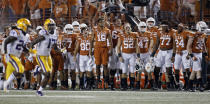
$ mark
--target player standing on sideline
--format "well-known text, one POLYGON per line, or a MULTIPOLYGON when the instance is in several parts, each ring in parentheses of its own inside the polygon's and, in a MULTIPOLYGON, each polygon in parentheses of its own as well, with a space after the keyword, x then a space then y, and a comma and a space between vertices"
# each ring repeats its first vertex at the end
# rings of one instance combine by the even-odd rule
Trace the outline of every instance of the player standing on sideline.
POLYGON ((196 33, 190 35, 189 38, 187 45, 188 55, 187 54, 187 59, 192 58, 192 70, 189 80, 189 91, 191 92, 195 92, 195 88, 193 86, 194 81, 195 77, 196 77, 200 86, 200 91, 203 92, 204 90, 203 82, 202 79, 201 75, 202 67, 201 69, 202 56, 202 52, 206 53, 205 39, 206 37, 204 32, 207 27, 206 23, 202 21, 199 21, 196 25, 196 31, 197 29, 196 33))
POLYGON ((118 39, 117 50, 118 56, 121 63, 122 73, 122 90, 127 90, 127 74, 129 70, 130 76, 130 86, 133 91, 134 89, 135 77, 134 73, 136 61, 136 53, 137 55, 137 62, 141 61, 140 60, 140 56, 139 49, 137 41, 137 33, 131 31, 131 27, 129 23, 126 23, 124 26, 124 30, 123 34, 120 34, 120 38, 118 39), (122 46, 122 50, 121 52, 121 48, 122 46))
POLYGON ((142 70, 139 72, 137 72, 137 77, 136 81, 137 79, 136 89, 139 90, 140 88, 140 82, 141 72, 144 71, 146 77, 147 74, 149 82, 151 86, 152 90, 156 90, 153 84, 154 84, 154 79, 152 77, 152 72, 147 71, 145 65, 146 67, 146 65, 149 61, 150 57, 150 53, 149 51, 151 50, 153 43, 152 43, 153 41, 151 35, 151 33, 147 31, 147 26, 145 22, 140 22, 138 29, 139 28, 138 36, 137 40, 138 38, 138 46, 140 49, 140 54, 141 60, 140 60, 143 65, 143 70, 142 70))
MULTIPOLYGON (((92 47, 94 47, 94 54, 96 67, 97 83, 96 81, 97 85, 96 83, 97 87, 100 83, 100 69, 101 65, 103 65, 104 77, 104 83, 105 81, 104 85, 106 86, 108 85, 109 77, 109 72, 107 67, 108 63, 108 56, 109 52, 111 55, 112 51, 111 49, 110 52, 107 45, 107 39, 109 42, 112 50, 112 41, 110 30, 106 27, 105 26, 105 21, 103 17, 102 17, 98 19, 98 27, 92 32, 94 33, 91 40, 90 55, 92 55, 92 47)), ((106 88, 105 86, 104 88, 106 88)))
MULTIPOLYGON (((157 36, 157 41, 154 47, 154 49, 151 55, 152 60, 159 46, 160 51, 158 53, 157 57, 156 70, 160 71, 161 68, 165 63, 166 67, 166 72, 165 74, 166 76, 167 90, 171 90, 172 86, 173 88, 174 79, 172 73, 172 62, 171 60, 172 56, 175 56, 175 52, 173 52, 173 47, 174 41, 173 36, 175 32, 174 30, 170 29, 169 23, 166 21, 165 20, 162 24, 162 31, 161 31, 159 36, 157 36)), ((156 72, 156 74, 158 73, 160 72, 156 72)))
POLYGON ((174 62, 175 73, 176 83, 176 87, 179 91, 180 89, 181 91, 179 81, 179 77, 180 69, 182 69, 184 73, 185 85, 186 83, 185 87, 187 90, 189 75, 190 77, 190 60, 187 60, 186 57, 188 55, 187 48, 187 44, 189 37, 191 33, 192 32, 190 32, 186 30, 185 31, 185 27, 184 24, 180 23, 178 26, 178 30, 175 35, 174 37, 175 41, 176 44, 173 44, 173 48, 175 49, 176 53, 176 55, 172 58, 174 62))
POLYGON ((81 34, 77 41, 76 46, 74 53, 74 61, 76 61, 76 56, 79 51, 80 56, 79 57, 80 74, 80 90, 84 89, 85 87, 84 81, 85 83, 84 79, 84 75, 86 72, 86 78, 85 78, 87 81, 87 85, 86 89, 89 90, 90 90, 92 86, 91 84, 92 72, 92 68, 89 62, 91 60, 93 61, 92 57, 89 54, 90 49, 90 45, 91 35, 89 33, 88 28, 86 24, 81 24, 81 34))

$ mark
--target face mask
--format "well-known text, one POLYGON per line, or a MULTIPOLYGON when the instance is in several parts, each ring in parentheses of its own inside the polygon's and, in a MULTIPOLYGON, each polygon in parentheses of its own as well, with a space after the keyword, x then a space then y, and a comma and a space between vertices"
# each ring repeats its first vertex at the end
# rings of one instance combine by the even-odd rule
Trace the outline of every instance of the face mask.
POLYGON ((107 4, 104 3, 102 4, 100 5, 102 5, 102 9, 105 9, 105 5, 107 4))
POLYGON ((140 28, 140 32, 146 32, 146 28, 140 28))
POLYGON ((73 34, 73 31, 67 31, 67 34, 73 34))

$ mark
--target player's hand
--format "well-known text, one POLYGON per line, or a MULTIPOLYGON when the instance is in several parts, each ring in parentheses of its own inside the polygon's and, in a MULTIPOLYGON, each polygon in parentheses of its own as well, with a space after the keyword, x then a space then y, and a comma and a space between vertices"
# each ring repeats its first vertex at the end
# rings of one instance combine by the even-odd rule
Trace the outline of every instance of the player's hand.
POLYGON ((188 60, 190 59, 190 55, 188 54, 186 57, 187 61, 188 60))
POLYGON ((124 61, 122 57, 119 57, 119 61, 123 63, 124 61))
POLYGON ((136 62, 140 62, 140 58, 138 58, 137 57, 136 62))
POLYGON ((76 56, 73 57, 75 58, 73 58, 76 63, 76 56))
POLYGON ((173 64, 175 60, 175 57, 172 57, 171 60, 173 64))
POLYGON ((209 60, 208 58, 210 57, 206 56, 205 57, 206 62, 210 61, 209 60))
POLYGON ((198 59, 194 56, 192 59, 193 61, 197 61, 198 59))

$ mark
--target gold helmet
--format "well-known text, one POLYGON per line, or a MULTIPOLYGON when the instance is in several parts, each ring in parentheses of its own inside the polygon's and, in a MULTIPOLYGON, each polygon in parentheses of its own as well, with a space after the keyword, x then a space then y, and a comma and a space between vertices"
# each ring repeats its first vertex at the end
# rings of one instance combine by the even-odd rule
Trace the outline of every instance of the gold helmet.
POLYGON ((22 29, 25 33, 27 31, 28 27, 31 27, 31 23, 28 19, 24 18, 22 18, 18 20, 17 23, 17 28, 22 29))
POLYGON ((50 25, 55 27, 56 25, 55 21, 53 19, 49 18, 50 19, 46 19, 44 23, 44 29, 48 31, 49 31, 49 27, 50 25))

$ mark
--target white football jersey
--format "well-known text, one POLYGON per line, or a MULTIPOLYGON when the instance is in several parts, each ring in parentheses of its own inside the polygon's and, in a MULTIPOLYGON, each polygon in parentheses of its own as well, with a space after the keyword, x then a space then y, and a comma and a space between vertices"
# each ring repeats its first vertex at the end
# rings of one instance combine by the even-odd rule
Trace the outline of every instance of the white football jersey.
POLYGON ((57 43, 57 37, 58 39, 56 32, 53 33, 55 34, 50 34, 45 30, 44 29, 40 31, 39 34, 40 35, 44 36, 45 38, 46 39, 42 41, 37 44, 37 55, 42 56, 49 56, 53 45, 56 43, 57 43))
POLYGON ((21 30, 11 30, 9 34, 9 36, 12 36, 17 38, 17 40, 15 40, 15 41, 8 44, 7 45, 7 50, 8 54, 9 54, 19 57, 21 56, 23 50, 23 46, 29 41, 29 39, 27 35, 24 36, 24 35, 21 30))

